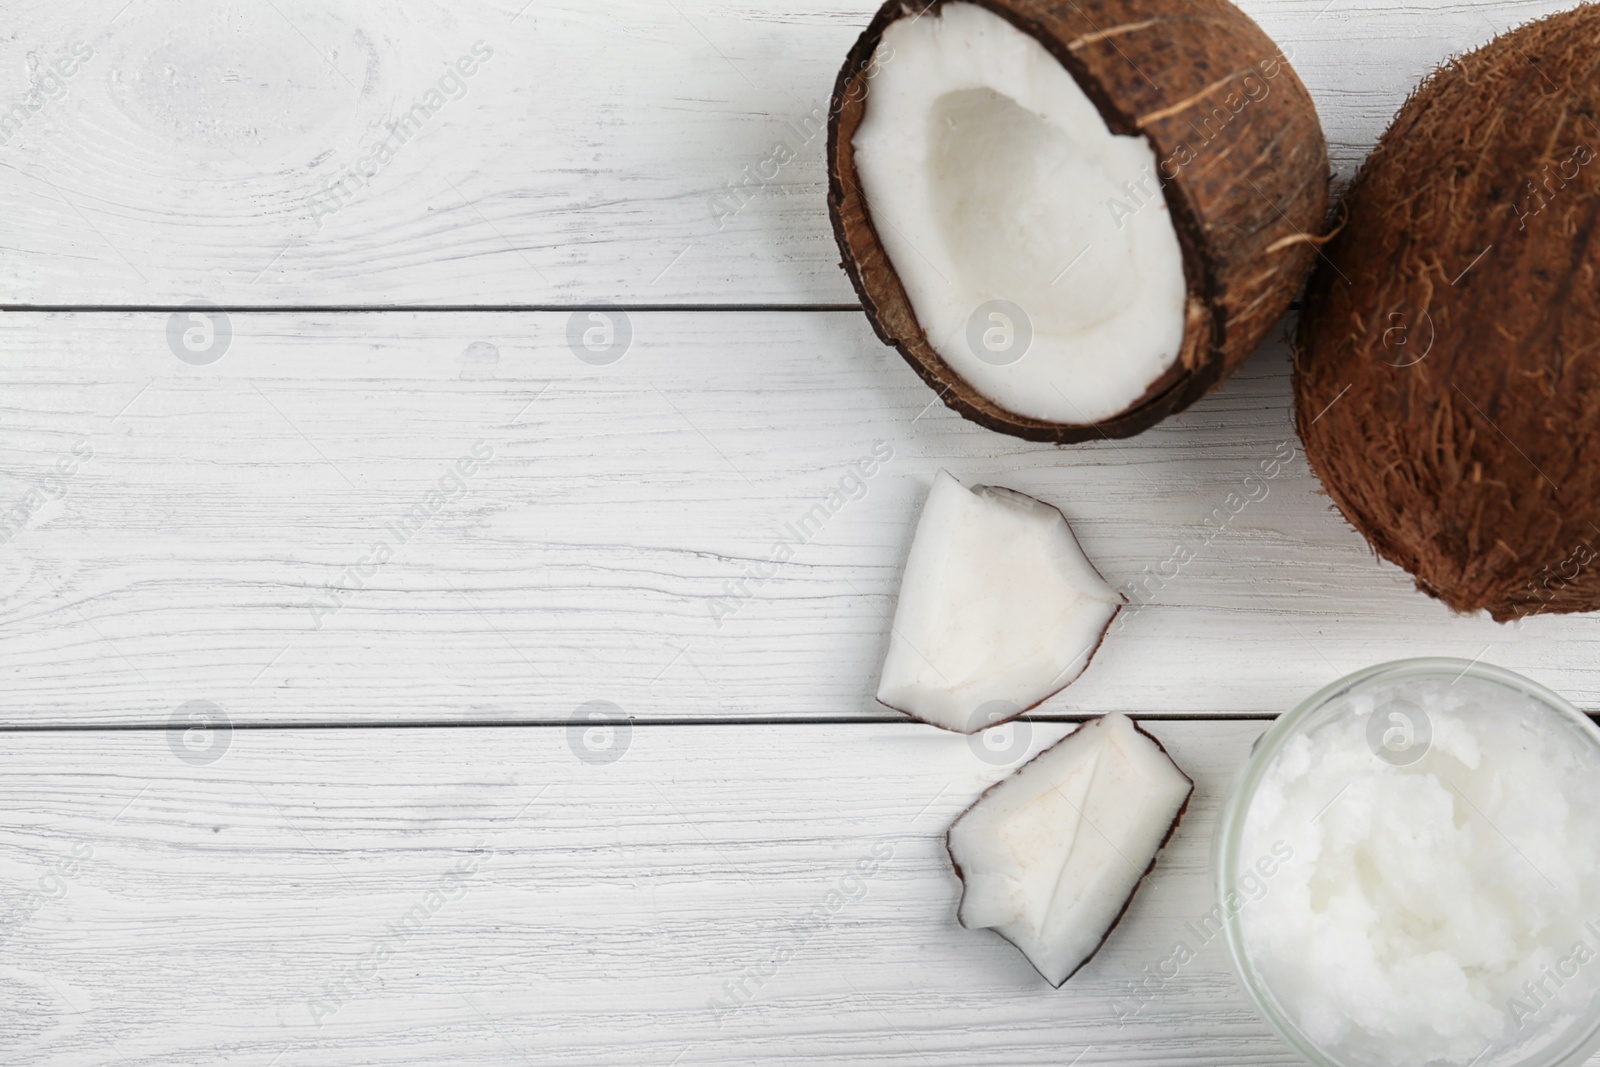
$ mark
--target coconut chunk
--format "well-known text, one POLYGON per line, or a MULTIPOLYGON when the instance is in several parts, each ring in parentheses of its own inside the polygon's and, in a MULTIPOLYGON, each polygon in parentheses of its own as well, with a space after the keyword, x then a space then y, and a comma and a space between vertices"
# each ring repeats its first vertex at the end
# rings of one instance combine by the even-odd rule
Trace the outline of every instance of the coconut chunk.
POLYGON ((1157 159, 1145 137, 1116 135, 1064 66, 1036 40, 998 15, 970 3, 953 1, 920 18, 897 21, 885 30, 866 115, 854 136, 855 164, 877 231, 929 341, 950 366, 981 393, 1017 414, 1064 423, 1098 423, 1131 409, 1175 365, 1185 336, 1186 285, 1179 241, 1156 176, 1157 159))
POLYGON ((971 733, 1020 714, 1069 684, 1083 672, 1124 599, 1108 585, 1083 554, 1061 511, 1032 497, 1001 487, 980 486, 970 490, 941 470, 923 509, 907 562, 877 696, 885 705, 942 728, 971 733))
POLYGON ((1157 742, 1122 714, 1112 714, 1090 721, 989 790, 950 827, 946 845, 964 887, 958 916, 963 927, 993 929, 1021 950, 1043 977, 1058 987, 1089 960, 1104 942, 1180 819, 1194 785, 1157 742))

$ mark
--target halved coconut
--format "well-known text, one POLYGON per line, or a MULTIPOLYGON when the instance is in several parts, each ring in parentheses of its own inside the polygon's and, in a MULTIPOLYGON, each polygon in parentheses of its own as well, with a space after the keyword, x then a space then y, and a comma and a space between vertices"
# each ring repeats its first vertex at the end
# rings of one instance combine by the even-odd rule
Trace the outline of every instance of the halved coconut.
POLYGON ((1600 8, 1591 5, 1554 15, 1511 32, 1437 70, 1405 104, 1358 175, 1347 198, 1348 220, 1306 293, 1295 379, 1297 424, 1308 459, 1342 513, 1378 553, 1414 574, 1418 587, 1461 613, 1483 610, 1502 623, 1528 615, 1600 610, 1600 346, 1600 80, 1600 8))
POLYGON ((1055 507, 1008 489, 983 485, 970 490, 941 470, 923 510, 907 561, 877 696, 885 705, 934 725, 969 734, 1018 716, 1075 680, 1087 666, 1124 599, 1108 585, 1084 555, 1063 515, 1055 507))
POLYGON ((1247 16, 1223 0, 1109 0, 1084 6, 1032 0, 911 3, 889 0, 861 36, 837 80, 830 124, 830 212, 844 263, 880 340, 895 346, 952 408, 987 427, 1027 438, 1061 443, 1132 434, 1187 406, 1239 365, 1285 311, 1316 255, 1311 239, 1323 228, 1329 171, 1324 140, 1309 96, 1278 49, 1247 16))
POLYGON ((949 829, 946 844, 963 889, 958 918, 965 928, 991 928, 1020 949, 1044 978, 1058 987, 1093 956, 1125 912, 1137 888, 1184 813, 1193 785, 1157 741, 1122 714, 1093 719, 984 793, 949 829))

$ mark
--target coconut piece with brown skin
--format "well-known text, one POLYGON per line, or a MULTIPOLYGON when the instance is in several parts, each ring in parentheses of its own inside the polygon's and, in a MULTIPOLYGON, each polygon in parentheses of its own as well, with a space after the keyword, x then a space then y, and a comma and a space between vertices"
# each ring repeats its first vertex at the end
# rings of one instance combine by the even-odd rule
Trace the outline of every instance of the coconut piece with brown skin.
POLYGON ((1194 786, 1158 741, 1124 715, 1112 714, 1091 720, 988 790, 954 822, 947 835, 947 848, 963 889, 958 918, 964 927, 992 929, 1020 949, 1044 978, 1059 987, 1097 952, 1123 915, 1185 811, 1194 786))
POLYGON ((953 409, 985 426, 1024 438, 1062 443, 1132 435, 1191 404, 1238 366, 1282 315, 1309 270, 1324 221, 1329 170, 1323 137, 1311 99, 1278 48, 1249 18, 1224 0, 1086 0, 1078 5, 1029 0, 944 0, 931 4, 890 1, 877 14, 852 50, 836 83, 829 130, 830 211, 844 266, 880 339, 894 346, 953 409))
POLYGON ((1347 197, 1348 218, 1308 290, 1298 341, 1295 414, 1309 461, 1340 510, 1379 554, 1411 572, 1420 588, 1461 612, 1486 611, 1501 622, 1532 614, 1600 609, 1600 7, 1589 6, 1526 25, 1441 68, 1407 101, 1356 179, 1347 197))
POLYGON ((1073 682, 1086 669, 1125 598, 1109 586, 1083 552, 1065 516, 1054 506, 1002 486, 967 487, 941 470, 924 505, 905 566, 877 696, 887 706, 925 722, 957 732, 974 733, 1021 715, 1073 682))

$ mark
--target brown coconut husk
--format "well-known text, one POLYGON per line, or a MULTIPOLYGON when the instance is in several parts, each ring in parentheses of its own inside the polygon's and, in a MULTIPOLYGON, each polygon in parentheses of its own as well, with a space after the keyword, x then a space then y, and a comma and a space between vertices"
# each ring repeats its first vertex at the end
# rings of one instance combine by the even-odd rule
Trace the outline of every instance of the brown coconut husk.
POLYGON ((843 262, 879 339, 897 349, 949 407, 983 426, 1023 438, 1060 444, 1132 435, 1189 406, 1238 367, 1285 312, 1316 257, 1315 241, 1325 225, 1329 167, 1323 134, 1310 96, 1281 51, 1250 18, 1225 0, 1091 0, 1062 4, 1036 0, 973 0, 1037 39, 1064 65, 1117 134, 1143 134, 1155 151, 1163 191, 1182 249, 1189 296, 1184 345, 1175 366, 1126 412, 1099 424, 1063 424, 1020 416, 979 394, 950 368, 929 343, 879 240, 855 170, 852 139, 870 104, 873 54, 885 29, 897 19, 934 15, 945 0, 889 0, 858 39, 836 81, 829 125, 829 208, 843 262))
POLYGON ((1299 331, 1295 381, 1297 422, 1309 460, 1341 511, 1378 553, 1414 574, 1418 587, 1461 612, 1487 610, 1497 621, 1600 606, 1600 226, 1600 7, 1587 6, 1524 26, 1437 70, 1405 104, 1358 176, 1347 198, 1348 219, 1310 285, 1299 331))

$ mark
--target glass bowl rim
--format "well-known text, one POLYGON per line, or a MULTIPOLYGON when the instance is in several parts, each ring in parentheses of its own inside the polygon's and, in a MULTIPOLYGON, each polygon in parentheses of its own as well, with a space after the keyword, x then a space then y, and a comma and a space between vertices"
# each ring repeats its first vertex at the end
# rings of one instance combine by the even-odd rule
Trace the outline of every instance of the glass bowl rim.
MULTIPOLYGON (((1519 691, 1575 725, 1600 753, 1600 726, 1559 694, 1518 673, 1477 660, 1442 657, 1419 657, 1386 661, 1348 674, 1322 687, 1276 719, 1255 742, 1220 811, 1213 842, 1210 880, 1223 920, 1223 930, 1233 971, 1258 1013, 1303 1059, 1317 1067, 1358 1067, 1317 1047, 1278 1007, 1252 963, 1243 943, 1242 908, 1232 912, 1222 904, 1235 889, 1239 845, 1246 813, 1266 771, 1286 741, 1295 734, 1302 723, 1339 696, 1385 676, 1410 679, 1440 676, 1456 680, 1469 676, 1519 691)), ((1562 1067, 1583 1062, 1600 1041, 1600 1010, 1589 1019, 1576 1021, 1550 1045, 1515 1067, 1562 1067)))

